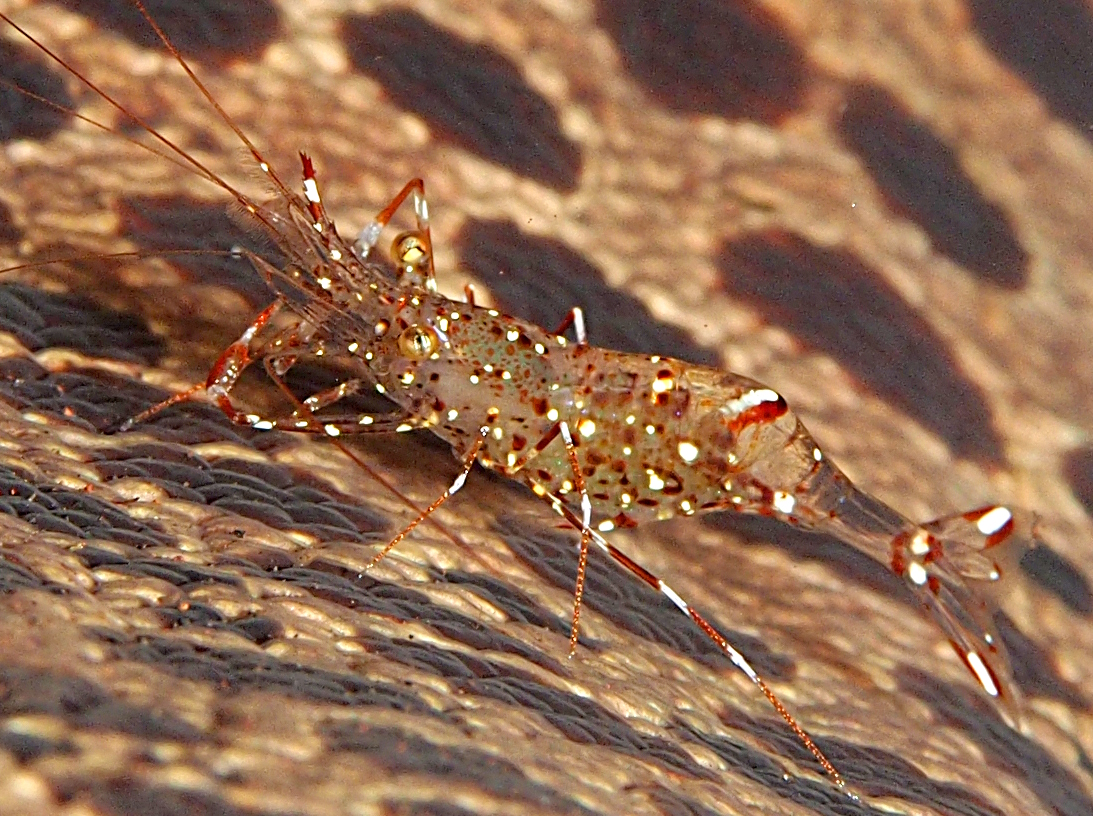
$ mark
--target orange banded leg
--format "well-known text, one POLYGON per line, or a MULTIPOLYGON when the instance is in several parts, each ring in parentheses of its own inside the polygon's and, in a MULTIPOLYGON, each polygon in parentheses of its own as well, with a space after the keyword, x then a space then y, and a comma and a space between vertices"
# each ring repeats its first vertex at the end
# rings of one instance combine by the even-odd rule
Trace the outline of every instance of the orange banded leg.
POLYGON ((328 417, 318 417, 305 412, 297 412, 291 416, 268 419, 246 414, 242 423, 260 430, 276 430, 320 434, 334 438, 346 435, 369 433, 403 433, 428 427, 428 425, 415 416, 397 411, 378 414, 369 413, 340 415, 328 417))
POLYGON ((559 432, 563 440, 574 478, 574 484, 580 497, 582 516, 579 527, 580 537, 578 567, 574 595, 574 605, 572 617, 568 657, 572 658, 576 651, 579 635, 579 622, 586 578, 590 540, 592 507, 576 451, 576 447, 567 422, 563 421, 558 424, 559 432))
POLYGON ((579 307, 572 307, 560 324, 553 333, 557 335, 562 335, 571 327, 573 327, 578 345, 587 345, 587 337, 585 324, 583 314, 583 310, 579 307))
POLYGON ((196 385, 174 395, 128 419, 119 426, 120 431, 126 431, 173 405, 192 400, 203 392, 234 422, 241 424, 253 424, 252 417, 236 407, 231 400, 229 393, 245 370, 255 359, 251 352, 251 345, 258 334, 279 310, 281 302, 276 300, 256 318, 237 340, 227 347, 210 370, 205 383, 196 385))
POLYGON ((364 569, 369 570, 378 563, 419 525, 456 493, 462 488, 484 443, 489 429, 486 425, 480 428, 479 436, 462 459, 462 469, 447 489, 435 500, 420 512, 418 516, 413 520, 388 542, 383 549, 374 556, 364 569))
POLYGON ((432 292, 436 291, 428 207, 422 178, 415 178, 408 182, 383 210, 359 232, 352 246, 353 251, 359 260, 365 261, 378 242, 380 234, 407 198, 411 199, 416 225, 416 230, 398 236, 394 241, 392 252, 399 271, 400 280, 422 286, 432 292))
MULTIPOLYGON (((754 683, 775 710, 789 726, 799 740, 814 757, 837 785, 853 800, 857 801, 858 797, 848 789, 845 781, 840 773, 747 660, 722 634, 665 582, 609 543, 599 532, 590 526, 590 508, 586 503, 586 493, 582 490, 582 511, 580 516, 559 496, 548 493, 538 493, 575 528, 580 530, 582 551, 586 549, 590 541, 618 564, 667 598, 717 645, 721 652, 754 683)), ((568 428, 562 429, 563 439, 568 428)), ((579 583, 581 578, 579 567, 579 583)))

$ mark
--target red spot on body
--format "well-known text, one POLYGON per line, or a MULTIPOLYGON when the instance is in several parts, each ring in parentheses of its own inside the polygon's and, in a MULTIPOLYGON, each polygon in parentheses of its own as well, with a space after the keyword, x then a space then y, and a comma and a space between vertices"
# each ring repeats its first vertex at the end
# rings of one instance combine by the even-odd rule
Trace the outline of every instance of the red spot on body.
POLYGON ((783 397, 778 396, 777 400, 767 401, 758 404, 743 411, 731 420, 729 427, 736 434, 754 424, 764 424, 772 422, 785 415, 788 410, 788 406, 783 397))
MULTIPOLYGON (((1012 513, 1007 521, 998 529, 986 537, 984 549, 988 549, 1000 545, 1008 539, 1015 529, 1015 523, 1012 513)), ((976 523, 990 512, 996 510, 998 506, 988 506, 964 514, 963 516, 968 522, 976 523)))
POLYGON ((637 527, 637 522, 626 514, 621 512, 611 519, 617 529, 627 529, 637 527))
POLYGON ((597 466, 605 464, 609 461, 609 457, 598 449, 591 448, 586 455, 586 458, 589 463, 597 466))
POLYGON ((683 489, 683 483, 680 477, 673 472, 664 476, 665 485, 661 491, 666 495, 673 496, 682 493, 683 489))
POLYGON ((896 537, 893 541, 891 546, 892 550, 892 555, 890 563, 890 567, 893 573, 904 578, 907 566, 905 554, 905 550, 907 535, 904 533, 896 537))
POLYGON ((923 559, 924 563, 929 563, 937 561, 943 558, 944 550, 942 542, 930 535, 927 540, 928 550, 923 559))
MULTIPOLYGON (((536 443, 535 448, 536 451, 543 451, 560 433, 560 425, 556 422, 541 439, 536 443)), ((573 442, 577 442, 576 438, 573 442)))

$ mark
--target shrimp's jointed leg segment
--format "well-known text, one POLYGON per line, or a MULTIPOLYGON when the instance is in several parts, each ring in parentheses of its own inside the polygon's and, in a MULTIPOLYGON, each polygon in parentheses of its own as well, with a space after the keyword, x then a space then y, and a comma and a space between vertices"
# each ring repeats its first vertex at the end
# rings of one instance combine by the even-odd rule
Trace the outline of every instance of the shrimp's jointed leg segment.
MULTIPOLYGON (((577 516, 561 498, 553 495, 543 496, 558 513, 568 520, 573 527, 581 530, 583 551, 587 549, 586 542, 590 541, 622 567, 665 596, 681 611, 688 616, 757 687, 802 743, 841 789, 847 790, 846 781, 809 735, 798 723, 778 697, 746 659, 722 634, 665 582, 613 546, 597 531, 589 527, 585 519, 577 516)), ((847 791, 850 798, 857 800, 857 795, 847 791)), ((577 623, 574 616, 574 630, 577 623)))
POLYGON ((583 310, 579 307, 574 307, 573 306, 553 333, 556 335, 563 335, 571 327, 573 326, 577 344, 583 346, 588 344, 586 328, 584 319, 583 310))
POLYGON ((415 529, 452 496, 462 488, 476 460, 478 453, 482 446, 489 431, 489 427, 483 426, 480 430, 479 435, 463 459, 462 468, 450 486, 436 499, 420 512, 418 516, 407 525, 386 544, 382 550, 376 554, 366 566, 365 570, 370 569, 376 565, 415 529))
MULTIPOLYGON (((433 293, 437 291, 436 287, 428 209, 423 179, 416 178, 409 181, 384 209, 360 231, 352 248, 358 259, 364 262, 373 250, 383 230, 407 198, 411 198, 417 230, 399 235, 393 243, 392 253, 399 266, 400 279, 405 283, 420 286, 433 293)), ((473 304, 473 294, 468 294, 468 302, 473 304)))
POLYGON ((251 324, 236 341, 227 347, 210 370, 205 383, 195 385, 160 402, 121 423, 119 430, 124 432, 173 405, 190 401, 203 394, 211 398, 234 423, 255 426, 261 418, 238 409, 231 400, 229 393, 247 367, 257 359, 252 353, 251 347, 256 337, 282 307, 282 301, 273 301, 251 324))
POLYGON ((569 644, 569 658, 574 656, 578 643, 580 614, 586 577, 590 538, 592 507, 577 455, 576 448, 568 423, 562 421, 558 426, 572 468, 575 487, 580 497, 581 511, 581 523, 577 527, 580 533, 579 556, 576 583, 574 593, 574 603, 569 644))

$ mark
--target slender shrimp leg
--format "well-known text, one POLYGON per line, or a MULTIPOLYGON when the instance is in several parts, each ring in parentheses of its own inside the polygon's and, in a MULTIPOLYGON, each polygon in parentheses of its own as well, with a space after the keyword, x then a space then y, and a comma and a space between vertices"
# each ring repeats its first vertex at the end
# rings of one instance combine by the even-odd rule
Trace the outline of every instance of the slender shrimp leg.
POLYGON ((203 393, 210 397, 232 421, 241 424, 253 424, 252 417, 236 407, 231 400, 229 393, 245 370, 256 358, 250 351, 255 338, 274 316, 282 305, 281 301, 275 301, 258 315, 238 339, 227 347, 210 370, 205 383, 195 385, 160 402, 126 420, 119 426, 119 430, 124 432, 173 405, 192 400, 203 393))
POLYGON ((479 430, 479 436, 463 456, 461 470, 452 483, 441 495, 421 511, 416 517, 388 542, 381 551, 376 554, 366 566, 366 570, 370 569, 378 563, 395 547, 402 541, 420 524, 463 487, 467 477, 474 465, 478 454, 484 443, 489 429, 486 425, 479 430))
POLYGON ((572 470, 575 486, 580 497, 582 515, 579 527, 580 537, 577 577, 574 593, 574 607, 572 619, 569 646, 569 657, 572 658, 576 651, 579 635, 579 622, 586 578, 588 553, 589 553, 592 507, 573 438, 567 422, 561 421, 558 426, 572 470))
MULTIPOLYGON (((593 543, 622 567, 665 596, 697 625, 742 672, 756 685, 793 732, 840 788, 846 789, 846 783, 840 773, 741 653, 715 628, 666 583, 610 544, 591 525, 591 502, 585 487, 575 446, 567 423, 561 422, 558 426, 571 462, 576 487, 579 494, 582 512, 580 517, 559 497, 549 493, 537 493, 543 498, 576 529, 580 531, 580 551, 570 643, 571 656, 575 648, 578 635, 579 615, 585 580, 589 545, 593 543)), ((847 793, 853 799, 857 799, 856 795, 847 793)))
POLYGON ((374 385, 360 378, 350 379, 300 400, 288 387, 282 379, 283 372, 277 364, 278 358, 266 358, 265 363, 268 375, 291 402, 298 406, 291 416, 282 418, 264 419, 249 424, 263 430, 273 429, 297 432, 323 434, 331 437, 368 432, 394 433, 429 427, 427 423, 411 414, 398 409, 380 414, 358 412, 333 416, 316 417, 314 412, 374 385))
POLYGON ((577 344, 583 346, 588 344, 586 329, 584 318, 583 311, 580 307, 572 307, 562 321, 553 333, 557 335, 563 335, 570 327, 574 328, 577 344))
MULTIPOLYGON (((393 254, 399 265, 400 282, 421 286, 434 294, 437 290, 433 260, 428 208, 423 179, 415 178, 408 182, 384 209, 360 231, 352 247, 354 254, 362 261, 368 258, 378 241, 381 232, 409 196, 411 200, 416 222, 416 230, 401 235, 394 240, 393 254)), ((311 191, 307 189, 308 177, 305 171, 305 188, 311 201, 311 191)), ((313 203, 318 204, 318 194, 316 190, 313 203)), ((473 293, 468 295, 468 302, 473 303, 473 293)), ((312 187, 315 181, 310 177, 312 187)))

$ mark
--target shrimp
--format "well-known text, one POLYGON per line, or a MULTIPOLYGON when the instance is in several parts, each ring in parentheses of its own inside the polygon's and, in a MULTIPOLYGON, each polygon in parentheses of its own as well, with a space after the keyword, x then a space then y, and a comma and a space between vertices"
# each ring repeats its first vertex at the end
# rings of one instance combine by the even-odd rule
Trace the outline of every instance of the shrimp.
MULTIPOLYGON (((85 79, 96 93, 140 125, 193 171, 229 192, 290 259, 281 268, 243 250, 277 297, 218 358, 205 381, 157 404, 120 425, 123 432, 171 405, 200 397, 215 402, 233 422, 259 429, 315 433, 335 437, 364 433, 431 432, 448 443, 463 466, 453 483, 372 559, 374 565, 462 486, 475 463, 526 485, 580 532, 569 654, 576 651, 587 561, 593 545, 671 600, 754 682, 839 786, 846 782, 742 655, 671 587, 607 542, 605 533, 657 520, 721 510, 769 516, 804 529, 832 535, 885 565, 899 576, 948 637, 961 660, 1010 724, 1018 722, 1019 702, 1002 643, 991 621, 990 586, 998 583, 1034 537, 1032 516, 996 505, 918 525, 856 487, 824 454, 779 393, 746 377, 669 358, 617 352, 589 345, 579 308, 554 332, 489 308, 446 298, 437 291, 424 183, 415 178, 350 242, 341 237, 324 208, 312 161, 302 153, 303 196, 291 191, 196 76, 140 4, 133 0, 201 93, 235 133, 274 188, 275 205, 260 205, 219 178, 85 79), (298 360, 311 357, 334 360, 350 374, 335 387, 310 395, 288 417, 267 418, 241 408, 230 393, 245 368, 259 360, 277 384, 298 360), (394 239, 394 270, 373 255, 383 230, 409 199, 417 226, 394 239), (337 414, 326 410, 355 393, 377 391, 394 404, 390 412, 337 414), (573 326, 575 342, 563 333, 573 326)), ((1 13, 3 19, 79 78, 63 60, 1 13)))

